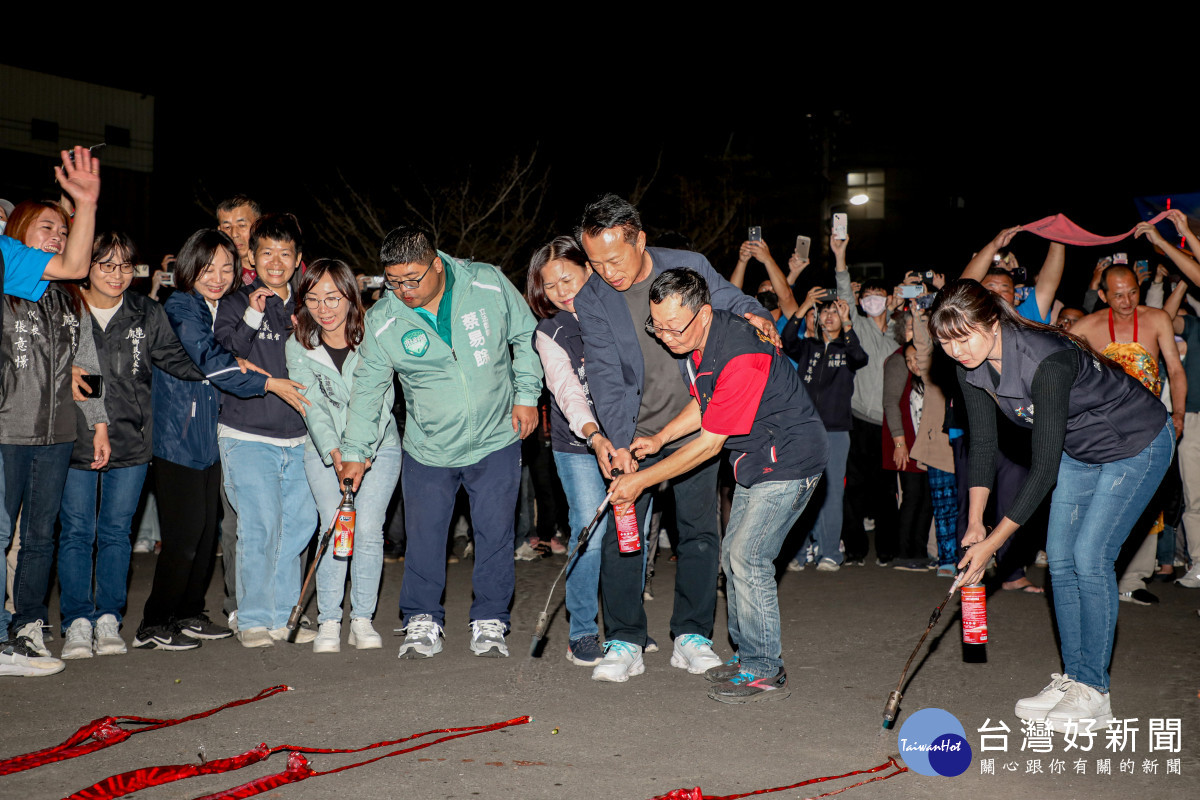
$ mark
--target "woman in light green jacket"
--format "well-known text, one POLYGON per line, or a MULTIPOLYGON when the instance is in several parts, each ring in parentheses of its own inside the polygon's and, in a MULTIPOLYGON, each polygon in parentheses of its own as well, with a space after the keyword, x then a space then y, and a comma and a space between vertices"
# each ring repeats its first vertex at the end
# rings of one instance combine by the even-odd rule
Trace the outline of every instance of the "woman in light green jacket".
MULTIPOLYGON (((328 528, 342 495, 336 472, 342 459, 341 442, 363 330, 364 310, 354 276, 345 262, 324 258, 310 265, 299 287, 295 334, 285 345, 290 377, 308 388, 303 393, 312 404, 305 418, 309 433, 305 449, 305 471, 321 517, 321 530, 328 528)), ((368 463, 369 467, 356 496, 357 517, 351 565, 351 627, 348 643, 359 649, 381 648, 382 639, 372 626, 382 568, 383 528, 386 510, 401 472, 401 447, 391 409, 394 390, 388 389, 368 463)), ((347 561, 337 558, 328 547, 317 569, 318 635, 314 642, 314 653, 338 652, 347 561)))

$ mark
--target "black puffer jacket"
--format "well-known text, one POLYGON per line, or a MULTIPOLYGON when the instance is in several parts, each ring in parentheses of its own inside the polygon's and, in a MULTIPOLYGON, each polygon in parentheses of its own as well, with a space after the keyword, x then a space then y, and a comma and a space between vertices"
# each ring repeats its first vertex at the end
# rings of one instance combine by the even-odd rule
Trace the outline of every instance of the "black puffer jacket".
MULTIPOLYGON (((205 377, 190 359, 177 338, 161 305, 134 292, 125 292, 120 307, 104 330, 90 312, 83 319, 91 324, 104 380, 104 402, 109 421, 108 432, 112 453, 106 469, 141 465, 151 461, 153 440, 152 389, 152 365, 183 380, 201 380, 205 377)), ((93 458, 93 440, 82 413, 78 411, 76 422, 77 438, 71 461, 71 468, 89 469, 93 458)))

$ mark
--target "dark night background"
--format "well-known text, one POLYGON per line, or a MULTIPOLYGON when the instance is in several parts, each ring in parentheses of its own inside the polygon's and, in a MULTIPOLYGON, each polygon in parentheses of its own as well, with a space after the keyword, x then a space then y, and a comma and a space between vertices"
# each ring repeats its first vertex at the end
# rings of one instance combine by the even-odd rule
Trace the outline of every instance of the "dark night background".
MULTIPOLYGON (((386 61, 334 77, 314 66, 261 71, 250 81, 231 62, 203 72, 162 64, 155 68, 102 60, 78 69, 47 55, 8 64, 154 95, 156 112, 154 168, 147 191, 120 203, 109 193, 102 198, 101 225, 135 230, 151 263, 210 220, 203 208, 239 190, 259 199, 267 210, 294 210, 307 228, 306 259, 341 254, 372 270, 366 259, 333 252, 318 230, 329 223, 315 203, 344 191, 343 179, 369 200, 385 228, 409 216, 401 200, 461 185, 466 175, 477 192, 507 165, 536 151, 531 172, 546 177, 536 190, 543 203, 524 243, 502 265, 516 275, 530 251, 554 233, 570 231, 586 201, 604 190, 627 194, 650 181, 639 204, 651 240, 669 230, 712 243, 703 249, 717 268, 728 274, 747 225, 759 224, 782 265, 798 233, 814 238, 814 265, 823 266, 819 242, 828 235, 821 199, 843 189, 847 170, 885 170, 886 211, 884 220, 851 220, 850 262, 883 264, 888 276, 897 280, 910 267, 957 273, 972 252, 1003 228, 1060 212, 1100 235, 1123 232, 1140 220, 1132 198, 1152 194, 1181 194, 1200 190, 1199 171, 1152 125, 1123 124, 1090 105, 1035 108, 1011 101, 1003 109, 956 98, 925 104, 885 101, 805 102, 805 91, 774 72, 768 81, 714 80, 686 94, 641 87, 587 91, 554 79, 554 63, 536 74, 498 71, 461 82, 449 73, 425 83, 386 61)), ((1101 252, 1071 247, 1061 297, 1069 302, 1082 289, 1098 256, 1119 249, 1153 258, 1147 246, 1131 242, 1101 252)), ((1023 263, 1036 268, 1045 250, 1043 241, 1024 235, 1013 246, 1023 263)), ((0 151, 0 195, 14 200, 11 177, 29 166, 12 167, 0 151)))

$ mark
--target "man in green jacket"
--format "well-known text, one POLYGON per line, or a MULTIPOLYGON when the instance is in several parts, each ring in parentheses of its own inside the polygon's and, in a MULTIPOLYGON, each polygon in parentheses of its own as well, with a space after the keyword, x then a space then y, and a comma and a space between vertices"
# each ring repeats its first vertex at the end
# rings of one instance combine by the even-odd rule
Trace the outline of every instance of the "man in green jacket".
POLYGON ((407 635, 398 655, 402 658, 431 657, 442 649, 446 543, 457 488, 467 488, 475 534, 471 649, 477 656, 508 657, 505 639, 514 584, 514 515, 520 476, 520 440, 529 435, 537 423, 536 403, 542 387, 542 370, 531 341, 536 322, 521 295, 496 267, 453 258, 435 249, 430 233, 404 225, 387 234, 379 255, 388 293, 368 312, 342 446, 343 460, 339 479, 352 478, 356 490, 368 463, 380 416, 389 412, 383 401, 394 371, 400 378, 406 403, 405 455, 401 481, 408 538, 400 605, 407 635))

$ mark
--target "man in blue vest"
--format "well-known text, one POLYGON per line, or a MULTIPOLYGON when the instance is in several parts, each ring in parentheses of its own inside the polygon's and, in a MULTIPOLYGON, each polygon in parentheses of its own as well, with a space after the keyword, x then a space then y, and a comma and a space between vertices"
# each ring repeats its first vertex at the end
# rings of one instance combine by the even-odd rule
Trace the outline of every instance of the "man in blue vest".
POLYGON ((671 269, 657 276, 650 289, 650 319, 646 327, 676 355, 685 356, 690 401, 678 415, 657 433, 636 438, 629 448, 635 458, 643 457, 651 465, 615 478, 611 486, 613 507, 628 506, 646 489, 688 472, 728 449, 736 483, 730 516, 721 550, 721 565, 726 574, 729 634, 738 652, 729 662, 706 669, 710 697, 724 703, 743 703, 788 697, 786 673, 781 656, 781 633, 773 562, 791 526, 802 513, 827 463, 828 449, 824 427, 795 369, 768 337, 736 314, 712 308, 706 280, 690 269, 671 269), (655 457, 664 446, 698 431, 698 435, 662 459, 655 457))

